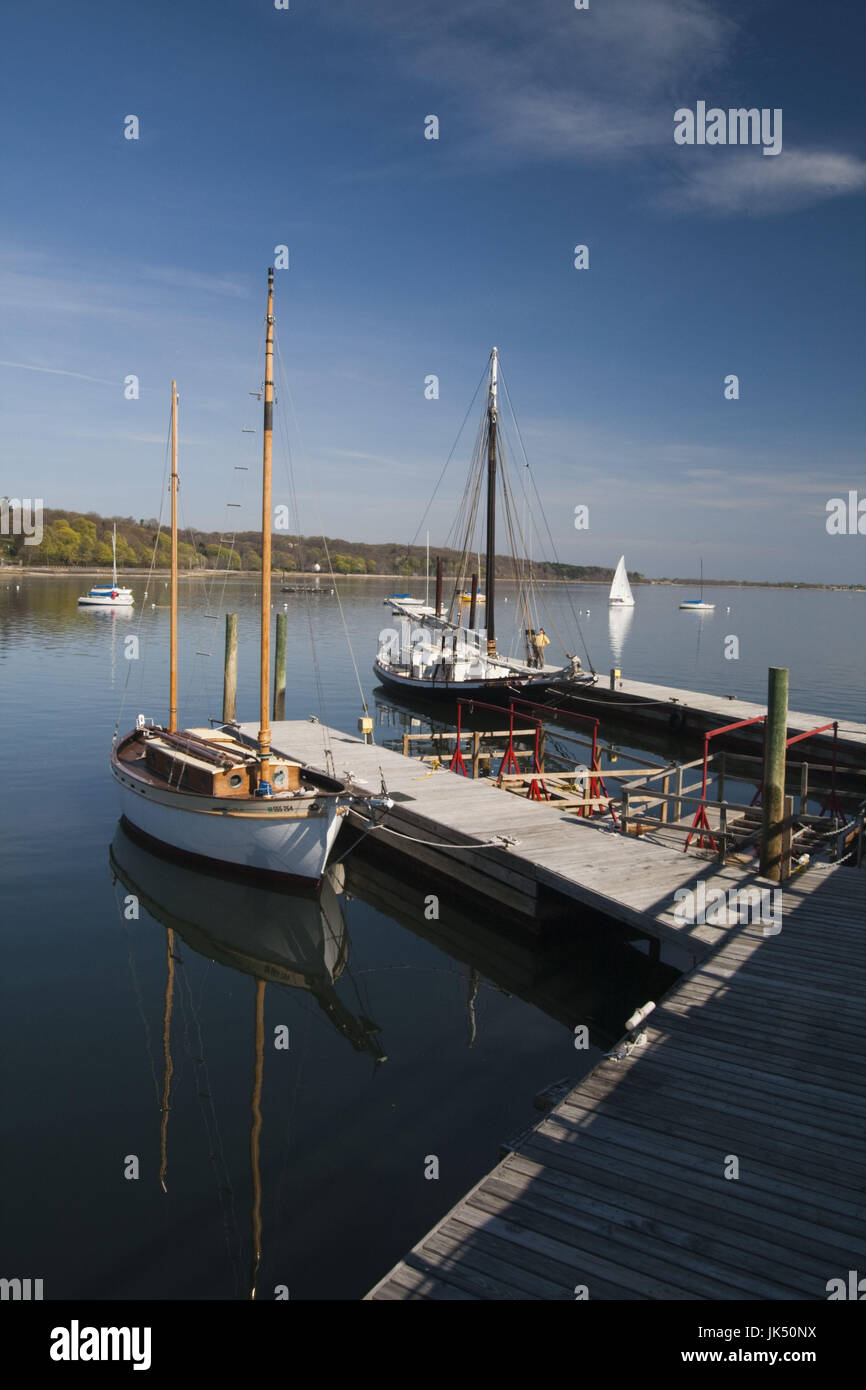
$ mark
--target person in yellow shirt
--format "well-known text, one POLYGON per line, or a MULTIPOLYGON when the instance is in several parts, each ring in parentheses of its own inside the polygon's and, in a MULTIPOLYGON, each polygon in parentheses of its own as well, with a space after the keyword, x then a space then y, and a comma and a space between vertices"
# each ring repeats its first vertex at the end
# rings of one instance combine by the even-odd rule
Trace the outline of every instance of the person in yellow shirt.
POLYGON ((534 635, 532 639, 532 643, 535 650, 535 654, 534 667, 541 668, 544 664, 544 651, 546 647, 550 645, 549 639, 546 635, 544 629, 540 628, 534 635))

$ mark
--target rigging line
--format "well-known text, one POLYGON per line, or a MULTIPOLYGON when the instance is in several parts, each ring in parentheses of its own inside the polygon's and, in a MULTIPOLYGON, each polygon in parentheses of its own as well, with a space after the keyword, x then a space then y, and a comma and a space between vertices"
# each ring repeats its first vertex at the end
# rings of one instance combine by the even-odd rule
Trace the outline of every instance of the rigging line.
MULTIPOLYGON (((212 1094, 199 1013, 186 969, 182 968, 178 973, 181 982, 179 992, 184 1021, 184 1040, 189 1058, 193 1064, 198 1099, 208 1145, 213 1174, 216 1180, 218 1202, 222 1218, 227 1252, 232 1269, 236 1292, 240 1291, 242 1279, 243 1257, 242 1241, 234 1203, 234 1192, 212 1094), (190 1046, 190 1017, 195 1029, 195 1053, 190 1046), (231 1248, 232 1236, 237 1248, 236 1255, 231 1248)), ((184 958, 177 956, 181 966, 185 967, 184 958)), ((206 961, 208 969, 212 962, 206 961)))
POLYGON ((445 548, 459 548, 458 544, 460 520, 468 505, 468 500, 478 485, 476 481, 476 469, 483 478, 484 464, 486 455, 487 423, 486 416, 482 416, 479 421, 470 459, 470 466, 464 483, 463 492, 454 517, 445 539, 445 548))
MULTIPOLYGON (((331 579, 334 587, 334 591, 360 697, 365 715, 370 714, 364 692, 339 590, 331 561, 329 549, 322 524, 315 492, 313 492, 313 503, 321 533, 321 537, 331 579)), ((288 397, 302 457, 307 457, 301 434, 293 397, 282 357, 280 346, 275 334, 275 343, 280 369, 288 397)))
MULTIPOLYGON (((308 629, 317 705, 321 718, 321 734, 326 764, 330 758, 333 772, 333 757, 327 712, 328 708, 319 659, 311 599, 311 595, 305 593, 303 597, 308 629)), ((292 452, 288 432, 288 425, 284 411, 279 411, 278 418, 284 452, 283 458, 288 480, 290 500, 295 522, 300 534, 300 522, 292 452)), ((292 401, 275 331, 274 338, 278 369, 281 373, 281 383, 285 383, 287 394, 292 401)))
POLYGON ((460 553, 452 596, 447 617, 451 622, 456 604, 459 615, 458 595, 465 587, 466 565, 472 538, 474 534, 483 480, 483 469, 481 465, 483 440, 481 440, 474 456, 460 509, 449 534, 449 541, 454 535, 454 541, 458 542, 457 523, 464 507, 468 510, 462 540, 456 547, 460 553), (469 487, 474 478, 474 485, 471 498, 467 503, 469 487))
MULTIPOLYGON (((534 473, 530 466, 525 446, 511 398, 506 379, 500 368, 500 374, 509 408, 520 445, 529 478, 536 497, 547 535, 557 564, 561 564, 534 477, 534 473)), ((595 670, 582 629, 573 602, 567 583, 565 589, 567 599, 577 631, 579 635, 590 670, 595 675, 595 670)))
MULTIPOLYGON (((202 690, 206 706, 210 706, 211 700, 210 684, 208 677, 211 671, 204 663, 200 665, 198 659, 199 653, 197 649, 199 640, 203 640, 204 636, 200 612, 196 616, 196 657, 186 671, 182 694, 182 703, 188 709, 194 702, 194 697, 197 690, 202 690)), ((184 509, 180 488, 178 488, 178 503, 179 521, 183 516, 184 509)), ((209 610, 207 591, 205 587, 205 602, 209 610)), ((180 609, 180 596, 178 596, 178 609, 180 609)), ((184 526, 178 529, 188 529, 184 526)))
POLYGON ((476 398, 480 389, 488 374, 489 366, 485 365, 469 406, 464 417, 457 435, 433 491, 415 534, 410 542, 410 547, 414 545, 423 527, 428 514, 432 506, 450 463, 456 450, 465 425, 474 407, 476 398))
MULTIPOLYGON (((164 467, 160 495, 160 508, 157 520, 157 530, 152 553, 145 594, 150 593, 154 575, 156 556, 162 528, 170 454, 171 424, 171 409, 170 406, 164 460, 164 467)), ((126 704, 132 672, 132 662, 127 662, 128 667, 115 724, 113 742, 116 742, 121 720, 126 704)), ((142 624, 146 613, 143 604, 137 615, 137 625, 136 634, 140 643, 142 624)))
MULTIPOLYGON (((139 1014, 142 1021, 154 1090, 155 1099, 158 1106, 160 1101, 160 1094, 152 1043, 151 1030, 145 1013, 142 993, 136 965, 132 934, 127 920, 125 929, 127 937, 128 961, 133 990, 139 1014)), ((119 915, 126 921, 122 906, 115 891, 115 902, 119 915)), ((113 884, 115 888, 119 880, 113 869, 114 876, 113 884)))
MULTIPOLYGON (((539 627, 539 597, 536 591, 536 584, 530 573, 521 576, 518 598, 518 604, 525 606, 528 626, 535 628, 539 627)), ((528 539, 523 533, 517 513, 517 500, 511 484, 511 480, 503 459, 503 489, 507 494, 506 517, 510 529, 512 522, 516 528, 521 555, 530 556, 528 539)), ((557 627, 555 619, 551 616, 547 620, 550 624, 555 639, 565 648, 565 642, 557 627)), ((512 549, 516 551, 517 547, 512 535, 512 549)))
MULTIPOLYGON (((290 1156, 291 1132, 301 1084, 308 1053, 313 1002, 313 996, 309 990, 304 990, 304 1006, 302 1010, 304 1021, 301 1046, 294 1084, 290 1094, 290 1101, 283 1128, 285 1139, 283 1146, 282 1164, 274 1200, 274 1221, 275 1229, 279 1227, 283 1212, 283 1195, 286 1182, 290 1156)), ((279 986, 290 999, 294 998, 291 986, 279 986)))
MULTIPOLYGON (((223 549, 223 543, 227 537, 224 529, 220 534, 214 574, 210 586, 207 580, 203 581, 205 600, 210 612, 213 601, 214 592, 219 583, 219 559, 223 549)), ((266 316, 262 316, 257 337, 256 351, 253 360, 253 366, 254 378, 257 373, 262 354, 262 350, 266 333, 266 316)), ((221 610, 225 602, 225 595, 230 569, 228 561, 223 575, 222 593, 219 606, 221 610)), ((230 550, 234 550, 238 532, 236 523, 231 533, 230 550)), ((248 394, 257 394, 260 399, 261 392, 252 392, 248 394)), ((250 471, 248 466, 246 472, 250 471)))

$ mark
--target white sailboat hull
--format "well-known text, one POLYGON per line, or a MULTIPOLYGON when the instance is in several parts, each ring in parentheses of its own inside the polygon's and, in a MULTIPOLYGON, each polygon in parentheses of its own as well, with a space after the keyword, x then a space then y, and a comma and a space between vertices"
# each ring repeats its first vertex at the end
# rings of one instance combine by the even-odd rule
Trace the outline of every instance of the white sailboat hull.
POLYGON ((78 602, 79 606, 126 608, 133 606, 134 599, 131 593, 127 595, 120 593, 114 598, 109 594, 104 595, 96 594, 90 594, 86 596, 79 597, 78 602))
POLYGON ((375 674, 385 686, 405 692, 414 692, 430 697, 447 697, 453 699, 474 695, 490 697, 500 691, 511 695, 518 691, 539 692, 549 687, 554 680, 563 676, 563 670, 551 668, 547 671, 531 675, 510 674, 500 678, 448 679, 441 676, 417 676, 400 673, 375 660, 373 668, 375 674))
POLYGON ((118 786, 122 816, 136 830, 168 851, 199 861, 209 861, 310 886, 320 881, 342 821, 336 797, 324 794, 307 801, 286 802, 268 797, 251 801, 178 792, 135 777, 112 757, 112 773, 118 786))

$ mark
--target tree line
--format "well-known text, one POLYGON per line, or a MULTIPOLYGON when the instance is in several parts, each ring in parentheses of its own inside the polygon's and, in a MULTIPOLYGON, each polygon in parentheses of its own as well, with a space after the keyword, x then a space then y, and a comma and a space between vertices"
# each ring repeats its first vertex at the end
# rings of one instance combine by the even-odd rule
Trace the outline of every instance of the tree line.
MULTIPOLYGON (((156 568, 165 569, 170 564, 170 538, 155 518, 104 517, 92 512, 83 514, 61 509, 44 509, 42 543, 25 545, 23 535, 0 536, 0 554, 5 562, 32 567, 40 566, 77 568, 110 567, 112 560, 112 529, 117 526, 117 568, 148 568, 155 556, 156 568)), ((425 547, 393 543, 355 542, 340 538, 286 536, 276 531, 272 537, 273 570, 288 572, 328 571, 328 557, 335 573, 424 577, 427 563, 425 547)), ((218 533, 188 530, 178 542, 179 565, 182 570, 202 569, 260 573, 262 566, 260 532, 242 532, 228 539, 218 533)), ((532 561, 532 572, 536 579, 561 579, 610 580, 614 570, 602 567, 568 565, 546 561, 532 561)), ((452 578, 459 572, 460 552, 431 549, 431 571, 435 569, 435 558, 442 558, 444 575, 452 578)), ((496 575, 505 578, 512 575, 513 561, 508 556, 496 556, 496 575)), ((644 576, 632 571, 632 579, 641 580, 644 576)))

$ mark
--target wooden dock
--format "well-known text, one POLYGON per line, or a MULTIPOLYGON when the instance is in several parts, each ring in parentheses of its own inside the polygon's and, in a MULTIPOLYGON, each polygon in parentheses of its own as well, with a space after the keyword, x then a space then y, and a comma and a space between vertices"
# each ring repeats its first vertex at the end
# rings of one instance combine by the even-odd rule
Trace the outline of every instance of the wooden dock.
MULTIPOLYGON (((627 723, 640 724, 673 733, 680 737, 694 736, 702 739, 703 733, 726 724, 759 718, 766 715, 766 706, 754 702, 628 679, 617 679, 615 689, 610 688, 608 677, 601 675, 596 686, 572 686, 565 681, 550 691, 545 704, 600 717, 607 715, 627 723)), ((866 769, 866 724, 850 720, 839 720, 837 753, 840 767, 866 769)), ((828 763, 832 742, 832 736, 827 733, 803 740, 792 749, 792 757, 828 763)), ((834 714, 817 715, 790 710, 786 719, 790 734, 806 733, 833 720, 834 714)), ((762 735, 761 726, 756 725, 725 737, 727 747, 760 750, 762 735)))
POLYGON ((866 1272, 864 1227, 866 1080, 861 1061, 866 992, 863 952, 866 935, 866 880, 854 869, 835 866, 814 869, 784 888, 782 932, 769 938, 753 925, 729 929, 723 941, 666 995, 647 1023, 647 1042, 619 1060, 605 1059, 557 1105, 366 1296, 374 1300, 641 1300, 826 1300, 829 1280, 866 1272))
MULTIPOLYGON (((488 779, 471 780, 441 768, 434 772, 418 761, 312 721, 273 722, 272 747, 280 754, 329 771, 326 749, 332 754, 334 774, 349 775, 372 791, 379 791, 381 776, 395 804, 374 833, 376 841, 413 858, 430 872, 430 892, 440 874, 535 919, 542 899, 551 893, 685 949, 695 960, 720 941, 726 929, 699 923, 684 923, 675 916, 675 892, 705 882, 705 890, 771 886, 745 866, 712 864, 671 847, 644 843, 580 819, 573 810, 559 811, 553 804, 517 798, 488 779)), ((353 811, 349 821, 360 831, 367 825, 366 819, 353 811)), ((241 724, 242 735, 255 740, 258 725, 241 724)))

